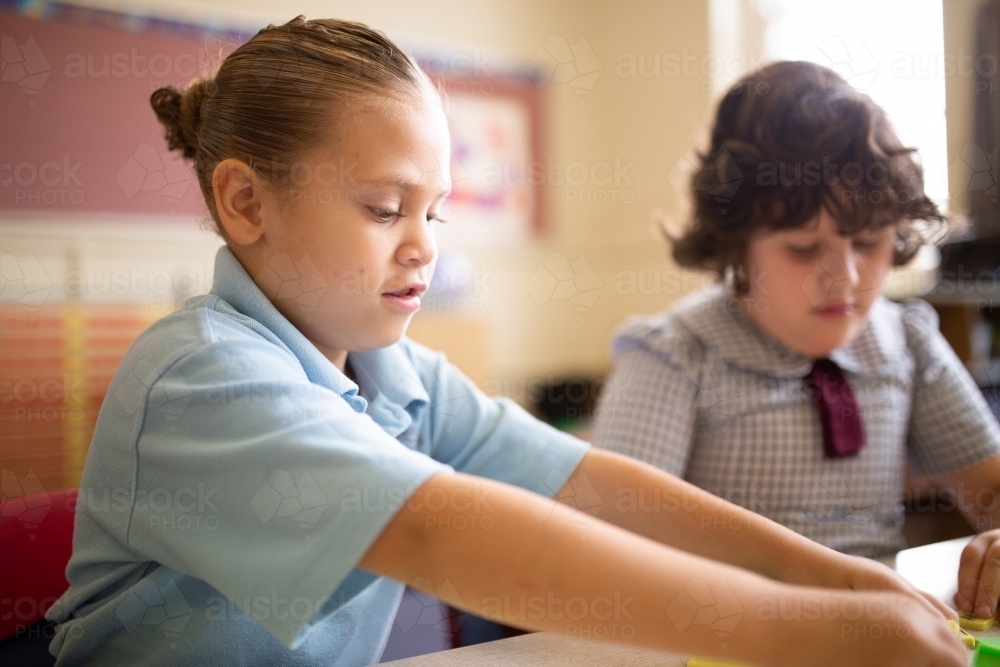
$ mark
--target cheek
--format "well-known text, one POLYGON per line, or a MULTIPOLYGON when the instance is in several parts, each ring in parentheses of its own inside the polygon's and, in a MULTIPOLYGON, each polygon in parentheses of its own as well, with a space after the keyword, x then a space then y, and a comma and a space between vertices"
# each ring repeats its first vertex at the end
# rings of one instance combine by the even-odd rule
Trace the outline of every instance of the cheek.
POLYGON ((811 275, 811 267, 783 259, 774 251, 769 258, 766 253, 762 253, 757 262, 750 266, 751 296, 769 301, 779 308, 786 308, 806 298, 805 286, 811 275))
POLYGON ((861 284, 859 292, 865 293, 867 302, 873 301, 880 293, 880 289, 892 267, 893 252, 891 247, 887 250, 874 254, 865 261, 864 265, 865 269, 859 276, 861 284))

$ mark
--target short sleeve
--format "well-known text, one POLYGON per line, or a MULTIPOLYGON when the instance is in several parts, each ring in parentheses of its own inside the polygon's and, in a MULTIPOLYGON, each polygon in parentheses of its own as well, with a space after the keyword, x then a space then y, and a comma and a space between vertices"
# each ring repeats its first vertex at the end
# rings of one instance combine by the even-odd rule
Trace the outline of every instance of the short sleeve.
POLYGON ((551 497, 555 495, 578 466, 589 447, 586 443, 535 418, 510 399, 488 397, 441 354, 408 341, 408 350, 430 398, 423 434, 429 444, 431 457, 458 471, 504 482, 551 497))
POLYGON ((684 476, 691 448, 695 422, 698 387, 691 370, 667 349, 651 349, 641 344, 619 344, 613 371, 604 389, 597 411, 593 443, 597 447, 626 455, 657 467, 676 476, 684 476))
POLYGON ((913 300, 904 304, 903 317, 908 344, 914 355, 915 369, 908 445, 918 473, 928 475, 944 474, 965 468, 1000 453, 1000 429, 980 390, 938 329, 938 318, 932 307, 923 301, 913 300))
POLYGON ((183 356, 158 378, 145 379, 141 362, 136 370, 137 384, 149 387, 144 419, 136 441, 136 473, 127 533, 127 545, 144 558, 205 581, 245 610, 263 600, 279 613, 255 614, 261 624, 287 646, 295 648, 310 628, 338 609, 375 578, 354 567, 412 492, 431 476, 451 469, 389 437, 369 416, 353 409, 341 395, 311 382, 294 357, 267 341, 248 338, 206 344, 183 356), (346 599, 330 600, 335 590, 346 599), (303 609, 314 610, 303 621, 303 609))

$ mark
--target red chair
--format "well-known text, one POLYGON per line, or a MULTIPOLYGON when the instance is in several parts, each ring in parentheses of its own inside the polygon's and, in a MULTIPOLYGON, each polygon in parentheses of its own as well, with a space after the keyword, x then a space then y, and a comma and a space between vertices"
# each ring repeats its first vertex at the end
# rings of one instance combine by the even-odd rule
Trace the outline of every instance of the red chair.
POLYGON ((64 575, 71 554, 74 518, 77 496, 77 489, 9 498, 0 506, 0 626, 0 642, 9 638, 5 646, 31 633, 29 628, 43 619, 45 612, 70 587, 64 575))

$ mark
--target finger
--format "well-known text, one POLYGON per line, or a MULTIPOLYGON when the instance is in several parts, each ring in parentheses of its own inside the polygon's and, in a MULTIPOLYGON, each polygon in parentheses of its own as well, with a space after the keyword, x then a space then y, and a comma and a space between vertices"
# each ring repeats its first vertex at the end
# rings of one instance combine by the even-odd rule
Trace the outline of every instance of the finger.
POLYGON ((896 573, 891 571, 892 576, 891 579, 890 587, 896 588, 916 598, 928 611, 933 612, 947 619, 957 620, 958 616, 956 612, 941 600, 934 596, 918 589, 896 573))
POLYGON ((935 610, 942 614, 947 619, 958 620, 958 616, 957 612, 935 596, 929 593, 922 591, 918 591, 920 595, 933 606, 935 610))
POLYGON ((946 626, 943 628, 939 628, 937 634, 941 641, 939 644, 940 652, 932 662, 933 665, 943 667, 966 667, 967 663, 967 656, 965 647, 962 645, 960 639, 946 626))
POLYGON ((956 612, 943 601, 931 594, 918 589, 901 577, 897 577, 901 588, 906 593, 917 599, 924 608, 938 616, 942 616, 946 619, 957 620, 958 616, 956 612))
POLYGON ((958 575, 958 590, 955 596, 954 601, 960 610, 969 613, 973 612, 978 591, 979 575, 982 569, 982 563, 987 544, 980 536, 973 539, 963 550, 960 560, 958 575))
POLYGON ((983 618, 995 616, 997 607, 997 601, 1000 596, 1000 541, 994 539, 990 543, 982 560, 982 568, 979 574, 979 583, 975 603, 975 613, 983 618))

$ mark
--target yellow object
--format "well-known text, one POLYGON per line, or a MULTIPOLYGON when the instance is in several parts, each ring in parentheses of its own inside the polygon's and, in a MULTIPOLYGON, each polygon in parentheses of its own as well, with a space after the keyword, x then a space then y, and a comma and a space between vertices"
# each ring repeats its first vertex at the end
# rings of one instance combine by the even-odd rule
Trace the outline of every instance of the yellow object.
POLYGON ((686 662, 687 667, 743 667, 742 665, 735 663, 723 662, 710 659, 705 659, 693 657, 686 662))
POLYGON ((960 613, 960 627, 967 630, 984 631, 993 627, 996 623, 996 619, 992 617, 988 618, 980 618, 968 613, 963 613, 960 613))
POLYGON ((976 644, 976 639, 971 635, 960 627, 959 623, 948 618, 947 622, 949 626, 958 638, 961 640, 962 644, 969 648, 975 648, 976 644))

